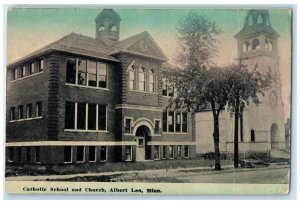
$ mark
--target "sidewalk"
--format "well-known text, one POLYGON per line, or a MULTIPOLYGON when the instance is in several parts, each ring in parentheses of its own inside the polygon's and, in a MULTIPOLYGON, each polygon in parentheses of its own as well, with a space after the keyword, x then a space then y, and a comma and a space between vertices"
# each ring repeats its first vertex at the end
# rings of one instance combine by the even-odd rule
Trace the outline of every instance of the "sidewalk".
POLYGON ((205 166, 207 167, 201 167, 179 168, 168 169, 142 170, 120 171, 109 172, 89 173, 70 174, 66 175, 51 175, 29 176, 16 176, 6 177, 6 180, 11 181, 32 181, 59 180, 69 180, 71 181, 76 178, 79 180, 83 179, 86 177, 107 177, 113 180, 115 178, 122 176, 137 176, 141 177, 146 176, 144 177, 150 176, 152 177, 159 176, 157 177, 184 176, 187 174, 198 174, 201 172, 202 175, 215 174, 220 174, 232 172, 254 171, 257 170, 267 170, 274 169, 289 168, 289 164, 280 163, 282 164, 273 164, 268 167, 254 168, 240 168, 236 169, 231 165, 222 165, 222 171, 215 171, 213 167, 205 166))

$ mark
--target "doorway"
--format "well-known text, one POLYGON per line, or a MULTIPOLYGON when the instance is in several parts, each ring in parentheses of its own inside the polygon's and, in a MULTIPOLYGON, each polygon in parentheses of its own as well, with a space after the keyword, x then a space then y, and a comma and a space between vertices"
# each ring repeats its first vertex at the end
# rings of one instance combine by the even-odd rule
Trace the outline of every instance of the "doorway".
POLYGON ((150 148, 151 147, 147 146, 147 142, 149 141, 150 131, 147 126, 143 125, 139 127, 138 127, 136 131, 135 137, 136 145, 136 161, 144 161, 148 159, 149 159, 150 153, 150 148))

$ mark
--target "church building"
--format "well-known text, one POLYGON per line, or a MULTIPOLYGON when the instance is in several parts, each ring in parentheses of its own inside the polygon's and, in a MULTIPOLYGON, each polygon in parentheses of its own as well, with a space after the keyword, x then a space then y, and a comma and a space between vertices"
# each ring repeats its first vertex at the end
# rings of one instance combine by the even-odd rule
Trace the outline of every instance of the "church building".
MULTIPOLYGON (((271 89, 265 93, 265 97, 260 97, 261 104, 258 106, 251 104, 245 109, 239 120, 239 150, 240 154, 246 157, 252 154, 265 154, 269 155, 274 151, 279 151, 285 149, 285 132, 282 96, 282 87, 279 67, 278 44, 279 34, 272 28, 268 10, 249 10, 245 19, 243 28, 234 36, 237 40, 238 58, 251 71, 255 69, 261 73, 265 73, 271 71, 274 79, 271 89)), ((214 152, 212 134, 213 136, 213 120, 211 111, 197 113, 196 120, 196 130, 197 154, 205 154, 209 152, 214 152)), ((220 115, 220 151, 224 154, 233 154, 234 130, 234 116, 232 116, 225 109, 220 115)))
POLYGON ((6 162, 13 164, 63 164, 113 162, 121 162, 180 159, 190 159, 196 157, 196 148, 194 126, 191 114, 183 110, 167 108, 170 97, 174 95, 174 88, 164 80, 163 71, 163 65, 168 60, 158 45, 147 31, 137 34, 126 39, 119 40, 121 17, 112 9, 105 9, 95 18, 95 37, 90 37, 75 33, 70 34, 12 63, 7 66, 6 145, 6 162))

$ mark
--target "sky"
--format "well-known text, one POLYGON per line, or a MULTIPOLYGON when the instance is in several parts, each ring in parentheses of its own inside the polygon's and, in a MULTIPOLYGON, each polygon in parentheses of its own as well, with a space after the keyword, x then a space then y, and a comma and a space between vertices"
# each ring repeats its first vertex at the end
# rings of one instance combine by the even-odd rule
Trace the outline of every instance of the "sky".
MULTIPOLYGON (((237 57, 237 44, 236 40, 233 36, 242 28, 247 11, 246 9, 231 9, 227 8, 219 9, 188 8, 182 9, 175 8, 165 9, 141 9, 123 9, 117 8, 113 9, 121 16, 120 40, 144 31, 148 31, 169 58, 169 62, 173 63, 177 46, 177 28, 180 20, 186 17, 191 10, 205 16, 209 19, 214 21, 224 32, 218 36, 219 43, 217 44, 219 52, 215 62, 221 65, 225 65, 234 61, 237 57)), ((10 8, 7 15, 7 62, 9 63, 30 53, 72 32, 74 32, 93 37, 95 36, 95 17, 100 13, 103 8, 93 7, 87 7, 73 8, 69 7, 53 8, 41 8, 39 7, 34 9, 10 8)), ((282 84, 283 100, 285 107, 285 118, 289 117, 291 88, 290 89, 291 61, 291 14, 289 10, 281 9, 269 9, 271 25, 280 35, 278 42, 279 46, 280 66, 282 84)))

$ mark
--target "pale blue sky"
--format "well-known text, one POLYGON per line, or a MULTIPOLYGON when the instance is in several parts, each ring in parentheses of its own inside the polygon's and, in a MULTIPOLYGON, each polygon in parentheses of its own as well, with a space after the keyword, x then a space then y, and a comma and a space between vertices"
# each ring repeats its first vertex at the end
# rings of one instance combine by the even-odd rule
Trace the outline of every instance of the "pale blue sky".
MULTIPOLYGON (((216 22, 224 32, 218 38, 220 42, 218 46, 219 50, 219 54, 216 60, 219 64, 226 64, 232 62, 237 56, 237 47, 236 40, 232 37, 242 28, 245 16, 247 11, 243 9, 175 9, 122 9, 116 8, 115 11, 118 12, 122 20, 121 25, 120 38, 123 39, 130 36, 147 30, 157 42, 172 62, 176 48, 176 28, 180 19, 185 18, 190 10, 197 12, 216 22)), ((100 13, 103 8, 95 8, 81 7, 80 9, 67 7, 69 8, 51 8, 44 9, 40 8, 30 9, 9 9, 7 19, 7 62, 13 61, 72 32, 80 33, 84 35, 95 37, 95 24, 94 19, 100 13)), ((283 101, 287 104, 287 99, 290 95, 291 45, 291 13, 287 10, 270 10, 270 18, 272 27, 280 34, 279 45, 280 65, 283 84, 283 101)), ((289 111, 289 105, 287 105, 285 112, 289 111)))

